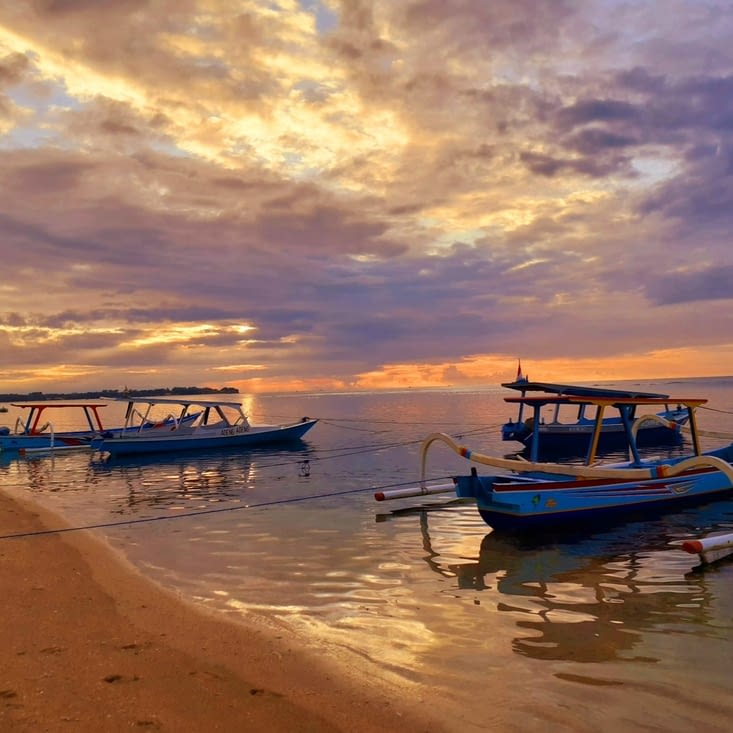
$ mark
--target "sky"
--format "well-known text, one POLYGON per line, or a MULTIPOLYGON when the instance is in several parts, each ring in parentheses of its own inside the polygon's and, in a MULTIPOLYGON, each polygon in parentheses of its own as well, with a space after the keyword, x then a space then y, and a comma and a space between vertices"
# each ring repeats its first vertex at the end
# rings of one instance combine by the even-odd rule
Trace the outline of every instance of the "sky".
POLYGON ((469 386, 512 380, 519 360, 532 379, 591 381, 733 375, 733 2, 721 0, 0 0, 0 392, 55 392, 175 386, 233 386, 244 392, 314 391, 469 386))

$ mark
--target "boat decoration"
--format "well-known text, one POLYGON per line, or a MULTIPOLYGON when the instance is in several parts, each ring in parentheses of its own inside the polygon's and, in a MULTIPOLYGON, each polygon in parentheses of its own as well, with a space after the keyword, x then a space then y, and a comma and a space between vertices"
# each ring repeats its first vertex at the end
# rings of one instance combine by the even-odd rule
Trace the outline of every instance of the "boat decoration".
POLYGON ((304 416, 299 422, 283 425, 251 425, 240 402, 195 400, 159 397, 128 399, 123 433, 118 434, 105 434, 99 447, 101 451, 117 456, 176 451, 228 448, 247 448, 299 441, 318 421, 304 416), (161 407, 174 410, 170 423, 158 431, 145 431, 143 427, 161 407))
MULTIPOLYGON (((664 409, 648 417, 637 425, 637 444, 641 447, 682 443, 681 429, 688 421, 687 412, 681 405, 670 406, 675 402, 666 394, 530 381, 523 377, 512 382, 502 383, 503 387, 519 391, 522 395, 506 397, 504 402, 518 406, 517 416, 501 426, 502 440, 521 442, 536 460, 540 447, 544 455, 558 454, 577 455, 586 452, 595 424, 595 416, 591 414, 593 403, 571 401, 570 397, 645 397, 657 399, 664 403, 664 409), (567 420, 567 414, 572 411, 575 415, 574 420, 567 420), (547 417, 541 413, 544 409, 548 413, 547 417)), ((597 449, 602 452, 624 449, 626 442, 623 423, 619 415, 604 417, 597 449)), ((636 418, 632 411, 630 419, 636 418)))
POLYGON ((642 458, 636 440, 640 423, 650 418, 646 414, 631 420, 639 407, 658 407, 667 399, 656 396, 584 396, 568 395, 563 398, 570 404, 586 403, 597 409, 587 454, 582 463, 527 460, 521 456, 505 457, 487 455, 460 444, 446 433, 433 433, 424 439, 421 449, 421 473, 419 487, 380 492, 374 496, 378 500, 452 492, 458 497, 474 500, 480 515, 494 530, 521 531, 530 527, 571 526, 581 530, 587 520, 614 518, 633 512, 663 510, 685 503, 718 498, 733 491, 733 444, 703 453, 694 411, 708 400, 683 398, 673 400, 686 409, 692 448, 688 453, 668 458, 642 458), (441 443, 472 463, 493 468, 496 472, 481 475, 474 464, 468 473, 453 478, 452 484, 429 485, 425 480, 427 452, 435 443, 441 443), (605 464, 597 462, 598 449, 606 409, 616 409, 623 427, 630 460, 605 464))

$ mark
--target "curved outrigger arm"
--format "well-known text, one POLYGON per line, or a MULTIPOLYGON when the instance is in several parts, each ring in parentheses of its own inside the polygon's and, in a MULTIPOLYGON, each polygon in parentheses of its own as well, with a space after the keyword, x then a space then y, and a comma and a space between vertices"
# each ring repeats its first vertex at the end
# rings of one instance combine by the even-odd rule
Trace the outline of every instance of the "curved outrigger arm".
POLYGON ((635 440, 636 439, 638 431, 642 423, 654 422, 659 424, 672 430, 675 430, 680 427, 678 423, 673 420, 667 419, 656 414, 646 414, 637 418, 632 425, 632 434, 635 440))
POLYGON ((676 476, 688 470, 698 468, 712 468, 720 471, 726 475, 733 486, 733 467, 727 462, 715 456, 701 455, 693 456, 674 465, 662 464, 646 468, 614 468, 610 467, 534 462, 518 459, 503 458, 481 454, 460 445, 445 433, 432 433, 423 440, 420 453, 421 466, 420 481, 422 487, 425 482, 427 449, 436 441, 443 442, 457 454, 473 462, 520 473, 534 472, 563 475, 591 479, 622 479, 641 480, 676 476))

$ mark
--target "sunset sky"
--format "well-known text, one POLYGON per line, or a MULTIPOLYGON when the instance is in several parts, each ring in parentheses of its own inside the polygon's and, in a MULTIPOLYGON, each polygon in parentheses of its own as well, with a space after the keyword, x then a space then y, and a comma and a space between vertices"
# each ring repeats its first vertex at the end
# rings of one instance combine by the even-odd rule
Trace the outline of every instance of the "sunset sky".
POLYGON ((577 381, 733 374, 733 4, 728 0, 0 0, 0 392, 231 385, 245 391, 363 389, 496 383, 515 377, 518 357, 532 379, 577 381))

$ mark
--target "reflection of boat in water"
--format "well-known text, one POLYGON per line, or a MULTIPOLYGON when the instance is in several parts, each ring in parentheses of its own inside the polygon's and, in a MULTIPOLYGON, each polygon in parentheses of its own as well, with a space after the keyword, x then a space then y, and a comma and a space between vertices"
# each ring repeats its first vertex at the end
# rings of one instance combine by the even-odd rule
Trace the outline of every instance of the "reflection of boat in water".
MULTIPOLYGON (((252 494, 267 469, 284 469, 304 476, 302 465, 307 464, 311 450, 304 442, 291 445, 268 448, 264 447, 254 448, 245 452, 217 449, 188 452, 132 455, 110 458, 103 455, 89 462, 89 470, 94 480, 113 485, 127 486, 123 499, 118 504, 117 513, 134 513, 144 507, 166 508, 181 507, 193 509, 240 500, 252 494)), ((274 494, 270 491, 268 497, 274 494)))
POLYGON ((580 662, 627 661, 657 661, 653 649, 643 643, 646 635, 691 623, 704 625, 714 616, 715 598, 698 576, 690 571, 693 558, 682 550, 682 541, 700 532, 733 528, 733 500, 688 508, 659 519, 620 524, 592 534, 548 534, 535 538, 491 532, 475 542, 479 545, 473 552, 451 527, 454 519, 440 507, 398 510, 391 519, 419 517, 425 564, 443 578, 453 578, 458 593, 473 593, 474 604, 513 617, 517 631, 510 642, 515 653, 537 659, 580 662), (459 550, 452 544, 460 540, 459 550))

